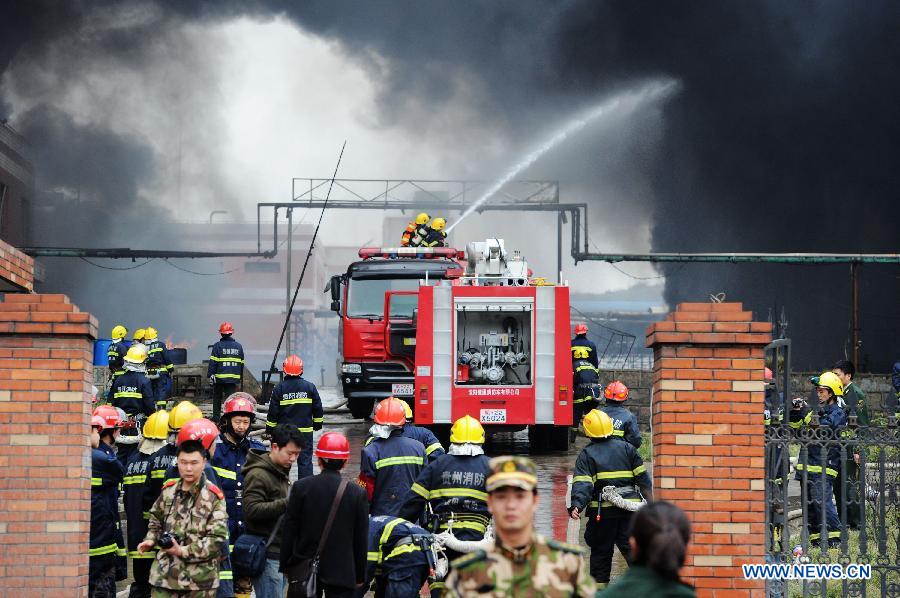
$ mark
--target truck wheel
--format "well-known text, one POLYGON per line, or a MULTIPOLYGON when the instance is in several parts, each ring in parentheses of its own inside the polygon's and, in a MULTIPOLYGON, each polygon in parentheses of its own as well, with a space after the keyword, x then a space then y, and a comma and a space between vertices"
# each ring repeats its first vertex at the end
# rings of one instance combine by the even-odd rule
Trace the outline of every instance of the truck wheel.
POLYGON ((370 398, 357 398, 348 398, 348 407, 354 419, 368 419, 372 414, 374 403, 374 399, 370 398))
POLYGON ((549 432, 551 449, 561 451, 567 451, 571 448, 572 436, 571 428, 568 426, 554 426, 548 430, 549 432))
POLYGON ((539 452, 547 450, 549 448, 548 437, 546 426, 538 425, 529 425, 528 432, 529 443, 531 452, 539 452))

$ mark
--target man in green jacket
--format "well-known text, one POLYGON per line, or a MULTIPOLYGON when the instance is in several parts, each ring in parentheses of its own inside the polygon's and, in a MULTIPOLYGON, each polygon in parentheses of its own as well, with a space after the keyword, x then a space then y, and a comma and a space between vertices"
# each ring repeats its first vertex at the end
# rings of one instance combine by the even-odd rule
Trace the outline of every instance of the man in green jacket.
MULTIPOLYGON (((279 424, 271 431, 271 452, 250 448, 243 470, 244 489, 242 497, 246 532, 267 539, 274 528, 279 525, 279 520, 286 511, 290 486, 289 475, 292 467, 299 457, 303 443, 303 436, 293 424, 279 424)), ((281 535, 280 531, 275 534, 267 550, 267 562, 262 574, 252 581, 257 598, 282 598, 285 589, 284 576, 279 572, 281 535)))
MULTIPOLYGON (((842 521, 846 518, 846 525, 851 529, 857 529, 862 521, 862 503, 860 499, 861 494, 859 486, 859 449, 847 450, 847 455, 842 469, 838 474, 833 487, 838 514, 842 521), (842 492, 842 487, 846 487, 846 498, 842 492)), ((867 428, 870 423, 865 393, 853 380, 855 369, 853 362, 846 360, 840 360, 834 364, 832 371, 841 381, 844 391, 844 399, 849 416, 856 415, 858 428, 867 428)), ((851 438, 855 431, 848 428, 844 433, 845 437, 851 438)))

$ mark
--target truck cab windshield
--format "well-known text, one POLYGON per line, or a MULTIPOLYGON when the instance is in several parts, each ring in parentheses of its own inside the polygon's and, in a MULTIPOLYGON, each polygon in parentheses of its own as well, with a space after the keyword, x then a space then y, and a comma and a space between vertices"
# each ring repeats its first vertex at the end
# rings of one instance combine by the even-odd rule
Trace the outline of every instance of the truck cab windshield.
MULTIPOLYGON (((379 319, 383 318, 385 291, 414 291, 418 289, 420 280, 413 278, 405 279, 351 279, 349 283, 347 305, 347 316, 351 318, 362 318, 379 319)), ((392 299, 390 316, 397 318, 411 318, 418 299, 414 296, 399 296, 392 299)))

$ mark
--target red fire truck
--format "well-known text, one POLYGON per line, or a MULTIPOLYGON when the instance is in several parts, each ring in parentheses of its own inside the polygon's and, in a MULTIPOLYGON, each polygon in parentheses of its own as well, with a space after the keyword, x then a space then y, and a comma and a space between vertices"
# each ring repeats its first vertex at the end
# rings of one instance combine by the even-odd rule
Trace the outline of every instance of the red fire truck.
POLYGON ((515 431, 527 427, 533 448, 567 449, 571 441, 572 409, 572 381, 568 287, 543 285, 531 278, 526 261, 517 253, 507 254, 502 240, 469 243, 464 253, 450 248, 422 249, 361 249, 362 261, 352 264, 346 274, 331 279, 332 307, 342 318, 340 346, 343 350, 340 377, 353 417, 369 416, 375 399, 393 395, 406 399, 415 410, 416 423, 434 428, 438 436, 447 436, 451 422, 467 414, 477 418, 490 430, 515 431))

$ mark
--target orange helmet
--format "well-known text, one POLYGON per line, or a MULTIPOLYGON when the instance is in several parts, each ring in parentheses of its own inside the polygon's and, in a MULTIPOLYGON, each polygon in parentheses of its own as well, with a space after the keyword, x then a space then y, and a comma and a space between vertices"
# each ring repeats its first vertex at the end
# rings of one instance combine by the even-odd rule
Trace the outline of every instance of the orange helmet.
POLYGON ((298 356, 293 354, 288 356, 283 363, 283 371, 285 375, 294 376, 300 376, 303 372, 303 360, 298 356))
POLYGON ((94 417, 98 416, 104 420, 104 429, 118 428, 121 424, 121 418, 118 409, 111 405, 105 404, 97 407, 92 414, 94 417))
POLYGON ((575 334, 578 335, 585 334, 588 332, 588 328, 586 324, 577 324, 575 327, 575 334))
POLYGON ((229 335, 234 333, 234 328, 230 322, 223 322, 219 328, 219 333, 223 335, 229 335))
POLYGON ((764 376, 765 380, 774 380, 774 376, 773 372, 769 367, 765 367, 764 370, 764 376))
POLYGON ((251 419, 255 418, 255 401, 252 396, 244 392, 237 392, 230 395, 226 400, 224 405, 223 416, 236 415, 246 415, 251 417, 251 419))
POLYGON ((624 402, 628 397, 629 391, 626 385, 620 381, 617 380, 610 383, 606 388, 604 393, 605 399, 620 402, 624 402))
POLYGON ((209 451, 219 434, 218 428, 209 419, 201 418, 186 423, 180 430, 177 437, 177 446, 181 446, 184 442, 191 441, 199 441, 205 450, 209 451))
POLYGON ((378 403, 375 409, 374 418, 375 423, 382 425, 403 426, 406 422, 406 416, 403 404, 400 400, 393 397, 388 397, 378 403))
POLYGON ((106 427, 106 420, 102 417, 98 415, 93 415, 91 419, 91 428, 97 428, 101 430, 106 427))
POLYGON ((325 459, 348 460, 350 452, 348 439, 343 434, 336 432, 327 432, 319 440, 314 455, 317 457, 325 459))

